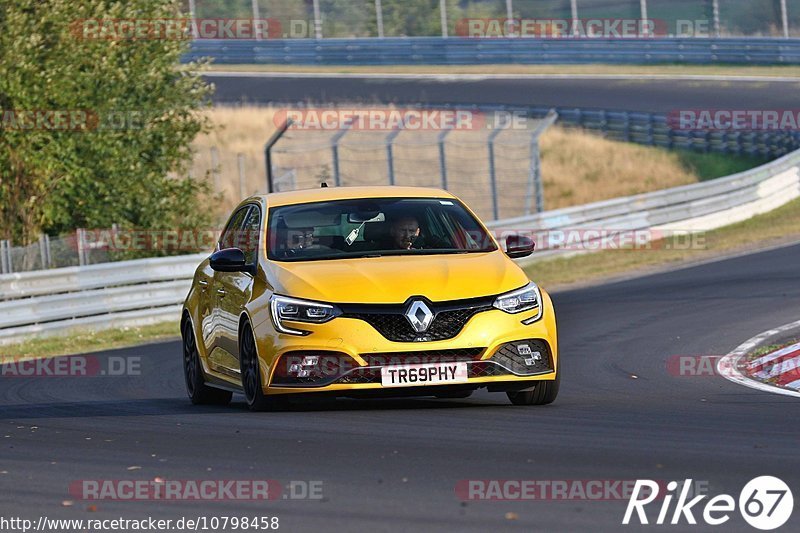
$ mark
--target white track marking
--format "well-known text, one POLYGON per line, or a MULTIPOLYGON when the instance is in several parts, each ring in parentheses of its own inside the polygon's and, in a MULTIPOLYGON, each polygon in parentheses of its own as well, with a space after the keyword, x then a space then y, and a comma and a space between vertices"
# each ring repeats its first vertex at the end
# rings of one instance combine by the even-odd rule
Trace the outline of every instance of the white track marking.
POLYGON ((764 332, 744 342, 733 351, 719 360, 717 364, 717 369, 718 373, 727 379, 735 383, 766 392, 796 397, 800 397, 800 392, 767 384, 751 379, 740 372, 737 367, 742 358, 744 357, 751 351, 769 339, 795 329, 800 329, 800 320, 764 332))

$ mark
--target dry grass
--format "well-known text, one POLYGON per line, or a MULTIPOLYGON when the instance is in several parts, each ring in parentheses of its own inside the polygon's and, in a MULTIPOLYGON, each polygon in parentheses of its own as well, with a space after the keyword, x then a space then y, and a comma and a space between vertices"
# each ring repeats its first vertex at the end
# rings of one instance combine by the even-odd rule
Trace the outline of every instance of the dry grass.
MULTIPOLYGON (((553 127, 542 137, 541 146, 546 209, 552 209, 697 182, 701 175, 687 163, 685 154, 604 139, 598 135, 577 130, 553 127)), ((209 112, 215 130, 195 140, 197 155, 193 170, 195 176, 209 175, 214 180, 211 147, 218 147, 219 171, 216 188, 224 197, 218 215, 225 215, 245 195, 266 191, 263 147, 266 140, 276 129, 276 109, 261 107, 216 107, 209 112), (240 193, 238 153, 243 154, 245 181, 240 193)), ((493 217, 486 131, 454 131, 447 137, 446 152, 448 187, 487 219, 493 217)), ((283 169, 278 173, 287 176, 285 169, 292 169, 293 187, 314 187, 323 179, 332 181, 333 168, 330 144, 332 131, 289 131, 276 148, 272 163, 283 169)), ((508 130, 497 136, 495 148, 500 218, 523 215, 528 207, 530 153, 529 136, 526 132, 508 130)), ((367 132, 351 131, 343 138, 339 151, 342 185, 387 184, 389 179, 385 141, 387 132, 367 132)), ((421 132, 403 131, 395 138, 394 157, 395 183, 402 185, 441 186, 437 131, 421 132)))

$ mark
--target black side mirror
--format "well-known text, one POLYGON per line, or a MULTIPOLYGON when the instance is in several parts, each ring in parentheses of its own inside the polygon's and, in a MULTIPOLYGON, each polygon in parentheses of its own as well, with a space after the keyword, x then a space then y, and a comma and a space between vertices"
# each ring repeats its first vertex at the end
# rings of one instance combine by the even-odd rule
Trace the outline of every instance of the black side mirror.
POLYGON ((535 243, 531 238, 525 235, 520 235, 509 235, 506 239, 506 254, 511 258, 521 258, 526 257, 532 254, 535 248, 535 243))
POLYGON ((213 253, 209 259, 210 266, 213 270, 221 272, 246 272, 253 273, 253 268, 247 265, 244 253, 240 248, 226 248, 213 253))

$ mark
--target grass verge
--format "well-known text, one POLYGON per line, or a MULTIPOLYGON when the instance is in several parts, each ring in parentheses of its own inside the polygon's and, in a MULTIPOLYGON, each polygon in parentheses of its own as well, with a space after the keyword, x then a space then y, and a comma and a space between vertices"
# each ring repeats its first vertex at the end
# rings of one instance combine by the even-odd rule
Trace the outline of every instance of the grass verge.
POLYGON ((742 222, 697 235, 692 247, 687 249, 685 237, 666 239, 654 245, 652 249, 606 250, 600 252, 539 261, 527 266, 525 270, 531 279, 550 289, 577 284, 587 284, 591 282, 620 276, 659 270, 665 267, 706 260, 716 257, 800 240, 800 200, 795 200, 777 209, 742 222))
POLYGON ((255 65, 233 65, 213 64, 210 70, 225 72, 287 72, 310 73, 383 74, 469 74, 480 75, 485 74, 576 75, 670 75, 782 77, 800 77, 800 67, 796 66, 690 65, 669 64, 665 65, 610 65, 604 64, 582 65, 428 65, 348 66, 255 65))
POLYGON ((82 354, 133 346, 151 342, 176 339, 180 337, 178 321, 167 323, 138 327, 115 328, 97 331, 83 330, 73 332, 65 336, 44 337, 31 339, 21 343, 0 347, 0 360, 6 357, 12 358, 16 361, 33 358, 38 358, 72 354, 82 354))

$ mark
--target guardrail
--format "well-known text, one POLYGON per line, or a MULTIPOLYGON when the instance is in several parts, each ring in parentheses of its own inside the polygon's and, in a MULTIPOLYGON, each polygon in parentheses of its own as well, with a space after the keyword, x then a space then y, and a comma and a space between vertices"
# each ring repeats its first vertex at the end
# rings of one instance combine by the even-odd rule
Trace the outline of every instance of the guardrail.
POLYGON ((321 39, 213 40, 195 40, 183 60, 187 62, 208 56, 219 64, 349 65, 381 65, 446 64, 453 65, 476 64, 588 64, 592 63, 633 64, 683 63, 702 64, 752 64, 757 65, 800 64, 800 39, 770 38, 660 38, 626 39, 571 38, 557 39, 519 38, 470 38, 408 37, 402 38, 321 39))
MULTIPOLYGON (((140 260, 0 276, 0 298, 5 312, 0 321, 0 345, 13 342, 34 334, 51 334, 77 327, 93 327, 97 328, 144 324, 178 319, 181 304, 188 290, 194 270, 205 254, 140 260)), ((502 235, 503 230, 523 231, 604 229, 612 232, 638 230, 668 231, 673 230, 703 231, 733 223, 776 208, 800 196, 800 149, 782 158, 752 170, 716 180, 648 193, 493 222, 488 226, 502 235)), ((528 262, 565 251, 561 250, 543 250, 534 255, 528 262)), ((589 233, 583 233, 587 238, 584 249, 593 249, 589 233)))

